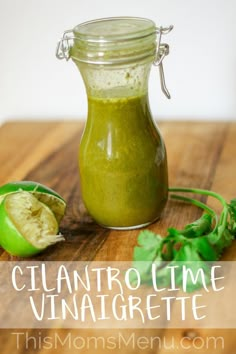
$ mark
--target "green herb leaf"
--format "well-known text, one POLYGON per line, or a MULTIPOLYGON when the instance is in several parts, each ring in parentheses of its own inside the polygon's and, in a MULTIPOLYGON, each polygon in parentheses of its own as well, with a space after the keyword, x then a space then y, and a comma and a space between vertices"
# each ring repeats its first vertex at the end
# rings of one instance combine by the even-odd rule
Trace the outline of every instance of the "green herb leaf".
POLYGON ((230 215, 230 217, 229 228, 234 237, 236 237, 236 198, 231 200, 229 206, 228 204, 230 215))
POLYGON ((203 259, 203 260, 208 261, 216 261, 218 258, 217 252, 214 248, 210 243, 207 237, 203 236, 202 237, 198 237, 194 239, 193 238, 192 244, 194 248, 203 259))
POLYGON ((162 238, 160 235, 157 235, 153 232, 149 230, 145 230, 141 231, 138 237, 138 244, 143 247, 143 248, 148 249, 155 247, 158 247, 161 243, 163 239, 162 238))
POLYGON ((185 226, 184 230, 182 232, 183 235, 187 237, 198 237, 208 233, 211 230, 212 218, 209 214, 203 214, 199 219, 192 223, 185 226))
MULTIPOLYGON (((236 236, 236 198, 231 200, 229 205, 222 196, 212 191, 200 189, 180 188, 168 188, 172 192, 183 192, 200 194, 216 198, 222 205, 222 211, 219 217, 212 209, 205 204, 195 199, 188 198, 184 196, 173 195, 170 197, 192 204, 201 208, 205 213, 197 220, 190 224, 187 224, 183 230, 178 230, 175 228, 169 228, 167 236, 163 238, 151 231, 147 230, 140 232, 138 239, 138 245, 134 249, 134 265, 139 271, 142 281, 147 283, 151 283, 151 267, 154 262, 158 266, 157 279, 160 285, 166 284, 169 278, 169 271, 168 265, 190 262, 193 272, 196 276, 200 266, 206 273, 206 279, 210 281, 209 269, 209 265, 205 262, 219 259, 224 249, 230 246, 234 237, 236 236), (213 219, 215 223, 213 228, 213 219), (167 265, 164 261, 168 261, 167 265)), ((192 291, 201 287, 201 284, 197 283, 192 284, 189 282, 188 287, 188 291, 192 291)), ((181 270, 176 273, 176 280, 180 285, 182 280, 181 270)))

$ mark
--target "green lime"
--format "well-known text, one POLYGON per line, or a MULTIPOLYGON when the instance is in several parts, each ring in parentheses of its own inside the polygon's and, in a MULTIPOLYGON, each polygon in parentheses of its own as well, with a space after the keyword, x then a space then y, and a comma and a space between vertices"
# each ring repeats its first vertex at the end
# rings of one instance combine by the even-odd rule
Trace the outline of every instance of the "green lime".
POLYGON ((66 203, 62 197, 53 190, 39 183, 30 181, 18 181, 16 182, 11 182, 4 185, 0 187, 0 204, 7 195, 20 191, 27 191, 33 194, 35 198, 45 204, 51 209, 55 216, 59 224, 64 215, 66 206, 66 203))
POLYGON ((6 251, 13 255, 23 257, 31 256, 40 252, 48 246, 64 239, 62 235, 57 235, 58 231, 58 222, 53 212, 50 207, 38 200, 33 193, 25 191, 14 192, 5 193, 5 197, 0 204, 0 244, 6 251))

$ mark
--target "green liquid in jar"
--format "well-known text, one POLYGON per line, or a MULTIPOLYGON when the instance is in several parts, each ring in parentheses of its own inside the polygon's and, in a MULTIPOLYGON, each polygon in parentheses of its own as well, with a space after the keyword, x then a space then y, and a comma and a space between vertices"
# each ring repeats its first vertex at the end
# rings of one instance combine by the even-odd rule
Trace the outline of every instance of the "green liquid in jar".
POLYGON ((100 224, 107 227, 120 228, 130 228, 145 225, 157 219, 160 215, 166 202, 168 193, 168 184, 166 154, 164 143, 151 117, 147 95, 119 98, 102 98, 88 97, 88 118, 85 130, 80 145, 79 160, 82 194, 85 205, 93 218, 100 224))

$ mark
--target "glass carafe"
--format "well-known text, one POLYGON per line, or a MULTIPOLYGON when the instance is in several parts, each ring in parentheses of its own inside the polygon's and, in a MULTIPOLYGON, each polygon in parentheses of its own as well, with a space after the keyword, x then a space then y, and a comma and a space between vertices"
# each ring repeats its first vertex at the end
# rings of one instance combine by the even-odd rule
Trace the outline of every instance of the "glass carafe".
POLYGON ((79 166, 82 197, 87 210, 97 223, 105 227, 119 229, 130 229, 144 226, 158 219, 166 203, 168 194, 168 179, 166 149, 160 133, 151 115, 148 97, 148 82, 151 65, 154 61, 161 66, 161 73, 162 87, 167 96, 169 95, 165 85, 162 67, 162 61, 168 50, 168 45, 161 46, 160 41, 161 34, 167 32, 171 29, 157 29, 151 20, 136 18, 108 18, 80 24, 71 31, 66 32, 58 47, 58 56, 72 58, 81 73, 86 89, 88 100, 88 115, 86 124, 79 148, 79 166), (156 39, 159 32, 159 41, 156 39))

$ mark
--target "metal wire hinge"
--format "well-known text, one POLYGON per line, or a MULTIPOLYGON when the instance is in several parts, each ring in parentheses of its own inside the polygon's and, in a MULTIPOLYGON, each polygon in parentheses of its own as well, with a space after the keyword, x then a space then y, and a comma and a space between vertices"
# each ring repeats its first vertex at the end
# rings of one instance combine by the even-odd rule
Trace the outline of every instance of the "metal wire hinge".
POLYGON ((68 30, 63 33, 63 37, 61 39, 58 43, 56 49, 56 57, 59 59, 65 59, 68 61, 70 58, 70 49, 73 43, 71 43, 75 38, 73 34, 73 30, 68 30), (72 33, 72 37, 71 35, 72 33))
POLYGON ((169 45, 165 43, 161 43, 161 39, 163 34, 167 34, 173 29, 173 25, 170 26, 165 28, 162 27, 156 28, 156 33, 158 34, 157 47, 155 59, 153 63, 155 66, 159 66, 159 70, 161 87, 162 91, 168 99, 172 98, 167 88, 165 80, 163 65, 163 61, 165 57, 169 54, 169 45))

